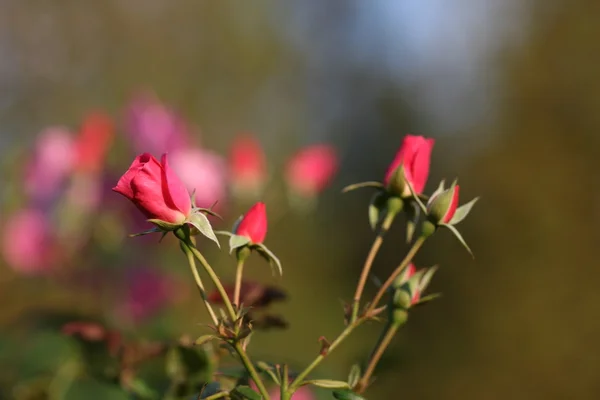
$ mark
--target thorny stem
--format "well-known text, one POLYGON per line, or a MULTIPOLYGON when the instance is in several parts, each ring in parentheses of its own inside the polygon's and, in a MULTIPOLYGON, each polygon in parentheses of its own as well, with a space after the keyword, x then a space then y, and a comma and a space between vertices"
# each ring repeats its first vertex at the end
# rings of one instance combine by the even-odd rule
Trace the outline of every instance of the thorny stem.
POLYGON ((354 388, 357 393, 361 394, 365 391, 369 384, 370 379, 378 363, 394 337, 401 325, 397 323, 390 323, 385 328, 377 344, 370 357, 366 370, 354 388))
POLYGON ((339 344, 347 338, 354 329, 358 327, 361 323, 366 320, 363 318, 359 318, 352 323, 347 325, 340 335, 333 341, 325 352, 323 352, 317 356, 313 362, 300 373, 289 386, 289 388, 287 392, 291 395, 302 383, 302 382, 334 349, 338 347, 339 344))
POLYGON ((188 260, 189 265, 193 275, 202 299, 209 314, 215 326, 218 325, 218 319, 214 311, 207 298, 205 289, 202 282, 201 278, 198 272, 194 257, 194 255, 190 249, 185 243, 181 241, 180 246, 183 251, 186 255, 188 260))
POLYGON ((234 293, 233 303, 239 308, 241 307, 240 300, 240 295, 242 283, 243 271, 244 265, 244 261, 245 260, 241 259, 237 261, 236 275, 234 293))
MULTIPOLYGON (((236 321, 237 315, 229 298, 220 280, 214 270, 198 249, 194 246, 193 239, 188 237, 184 242, 185 245, 201 263, 203 267, 210 277, 213 283, 219 292, 223 300, 232 323, 236 321)), ((231 344, 239 357, 242 363, 257 386, 261 394, 265 400, 270 400, 270 397, 263 382, 242 345, 237 340, 231 344)))
POLYGON ((360 304, 360 300, 366 284, 372 265, 381 246, 385 235, 389 229, 396 215, 396 212, 389 211, 387 214, 373 243, 367 257, 360 276, 356 289, 353 300, 352 313, 349 322, 352 323, 357 319, 360 304))
POLYGON ((364 315, 368 315, 373 312, 385 294, 387 290, 393 283, 395 279, 399 276, 414 257, 425 241, 427 236, 420 236, 415 242, 402 261, 394 271, 380 288, 373 300, 365 311, 364 315))

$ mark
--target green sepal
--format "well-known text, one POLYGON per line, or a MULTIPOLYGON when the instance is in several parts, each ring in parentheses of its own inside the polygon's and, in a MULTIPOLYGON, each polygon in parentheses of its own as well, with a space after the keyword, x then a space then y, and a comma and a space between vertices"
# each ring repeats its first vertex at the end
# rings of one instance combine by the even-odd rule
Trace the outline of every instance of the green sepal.
POLYGON ((436 195, 431 197, 427 207, 427 213, 429 220, 437 224, 441 224, 443 220, 448 212, 454 196, 455 188, 455 183, 451 187, 443 191, 436 195))
POLYGON ((444 227, 450 230, 463 246, 469 253, 472 257, 473 258, 474 258, 474 254, 473 253, 458 230, 453 226, 448 224, 440 224, 440 226, 444 227))
POLYGON ((423 213, 427 214, 427 207, 424 205, 419 196, 414 190, 412 186, 412 185, 409 184, 407 185, 409 189, 413 199, 417 204, 423 213))
POLYGON ((187 222, 194 227, 203 235, 209 239, 215 242, 220 249, 220 244, 206 215, 200 212, 196 212, 198 213, 194 213, 189 217, 187 222))
POLYGON ((158 219, 148 219, 147 222, 149 222, 153 224, 161 231, 173 231, 181 227, 184 224, 177 224, 169 223, 169 222, 158 219))
POLYGON ((351 390, 335 390, 332 394, 336 399, 341 400, 365 400, 367 399, 355 393, 351 390))
POLYGON ((164 232, 163 230, 157 227, 141 232, 127 235, 131 238, 145 235, 154 233, 163 232, 164 232))
POLYGON ((421 211, 419 206, 413 201, 409 201, 408 207, 406 209, 407 220, 406 225, 406 242, 408 243, 412 242, 417 223, 418 223, 421 211))
POLYGON ((274 253, 269 250, 264 244, 260 243, 255 245, 254 246, 261 256, 267 260, 271 266, 272 267, 277 267, 280 276, 282 276, 283 270, 282 271, 282 266, 280 260, 276 257, 274 253))
POLYGON ((230 392, 231 400, 262 400, 263 398, 261 395, 248 386, 237 386, 230 392))
POLYGON ((372 181, 367 181, 369 182, 364 182, 353 184, 347 186, 342 189, 342 193, 346 193, 357 189, 369 187, 374 188, 383 189, 384 185, 380 182, 372 181))
POLYGON ((389 195, 384 191, 379 191, 373 195, 370 202, 368 211, 369 221, 372 230, 375 230, 379 224, 385 216, 387 212, 387 204, 389 195))
POLYGON ((453 217, 448 223, 450 225, 455 225, 462 221, 470 212, 472 208, 479 199, 479 197, 475 198, 469 202, 457 208, 453 217))
POLYGON ((351 389, 348 383, 344 381, 337 380, 321 379, 316 380, 309 380, 302 382, 302 386, 310 384, 316 386, 329 389, 351 389))
POLYGON ((230 249, 229 253, 232 254, 233 251, 249 244, 251 241, 248 237, 240 235, 233 234, 230 236, 229 245, 230 249))
POLYGON ((435 294, 430 294, 419 299, 416 303, 412 305, 412 307, 421 306, 442 296, 442 293, 433 293, 435 294))
POLYGON ((195 208, 194 211, 195 211, 207 214, 222 220, 223 218, 218 214, 210 209, 204 208, 195 208))

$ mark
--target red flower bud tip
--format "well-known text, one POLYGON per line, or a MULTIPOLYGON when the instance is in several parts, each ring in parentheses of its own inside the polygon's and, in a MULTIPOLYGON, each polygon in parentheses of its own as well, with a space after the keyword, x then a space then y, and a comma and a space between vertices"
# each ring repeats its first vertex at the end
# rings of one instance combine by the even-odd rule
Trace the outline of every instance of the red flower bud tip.
POLYGON ((191 212, 191 201, 189 193, 177 175, 169 167, 166 154, 163 154, 160 164, 150 153, 144 153, 136 158, 126 172, 119 180, 113 191, 121 194, 133 202, 140 211, 150 219, 157 219, 174 224, 183 224, 191 212))
POLYGON ((288 162, 286 170, 287 181, 289 186, 295 191, 305 196, 313 196, 321 192, 330 183, 338 168, 338 161, 335 149, 329 145, 315 145, 304 148, 294 155, 288 162))
POLYGON ((254 137, 248 135, 244 135, 235 139, 230 150, 229 160, 231 179, 235 186, 241 190, 246 189, 251 191, 262 186, 266 179, 267 175, 267 171, 266 158, 260 144, 254 137))
POLYGON ((263 202, 258 202, 243 216, 234 233, 241 236, 245 236, 250 239, 253 244, 259 244, 263 242, 267 233, 267 222, 266 207, 263 202))
POLYGON ((443 223, 448 223, 453 217, 458 207, 459 199, 459 185, 456 185, 453 192, 451 201, 445 214, 442 220, 443 223))
POLYGON ((82 172, 97 173, 102 169, 107 152, 112 142, 114 134, 113 124, 109 117, 102 113, 98 112, 91 114, 85 119, 81 128, 79 136, 75 143, 76 153, 75 168, 82 172))
POLYGON ((384 183, 387 187, 395 191, 404 196, 410 196, 410 189, 406 188, 404 182, 408 182, 412 187, 415 193, 419 194, 423 191, 428 177, 431 153, 434 145, 434 139, 428 138, 421 136, 408 135, 404 137, 403 142, 393 161, 386 172, 384 183), (403 167, 404 177, 395 178, 395 174, 401 166, 403 167))

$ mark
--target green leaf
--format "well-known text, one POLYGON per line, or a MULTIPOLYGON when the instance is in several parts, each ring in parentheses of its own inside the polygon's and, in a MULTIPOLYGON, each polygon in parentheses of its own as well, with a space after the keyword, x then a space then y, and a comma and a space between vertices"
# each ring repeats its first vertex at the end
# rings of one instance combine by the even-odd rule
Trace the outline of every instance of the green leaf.
POLYGON ((368 212, 369 218, 369 222, 372 229, 374 231, 387 212, 386 208, 388 197, 387 193, 383 191, 379 191, 372 196, 369 206, 368 212))
POLYGON ((463 246, 469 253, 474 259, 474 256, 470 248, 465 241, 459 232, 454 226, 447 224, 442 224, 439 226, 442 226, 450 230, 463 246))
POLYGON ((364 182, 353 184, 347 186, 342 189, 342 193, 345 193, 361 188, 369 187, 382 189, 384 186, 381 182, 371 181, 367 181, 369 182, 364 182))
POLYGON ((341 400, 366 400, 365 398, 357 394, 350 390, 337 390, 333 392, 333 395, 336 399, 341 400))
POLYGON ((246 245, 251 241, 248 237, 234 234, 230 236, 229 244, 230 250, 230 254, 236 249, 246 245))
POLYGON ((455 225, 462 221, 466 216, 470 213, 471 209, 479 199, 479 197, 475 198, 469 202, 457 208, 453 217, 448 223, 448 224, 453 225, 455 225))
POLYGON ((113 400, 130 400, 131 398, 129 394, 121 389, 117 384, 110 384, 91 379, 81 379, 73 382, 63 397, 64 400, 79 400, 83 399, 90 400, 104 400, 108 399, 113 400))
POLYGON ((283 271, 282 270, 282 266, 280 261, 265 245, 261 243, 256 245, 259 250, 259 252, 264 258, 268 260, 272 268, 273 267, 277 267, 280 276, 282 276, 283 271))
POLYGON ((262 400, 262 396, 258 393, 248 386, 238 386, 230 392, 232 399, 239 400, 262 400))
POLYGON ((205 214, 199 212, 191 215, 188 222, 192 225, 203 235, 209 239, 215 242, 220 249, 220 244, 218 240, 208 219, 205 214))
POLYGON ((350 372, 348 376, 348 384, 350 387, 354 387, 356 385, 360 378, 362 374, 360 364, 354 364, 351 368, 350 372))
POLYGON ((317 380, 308 380, 303 382, 302 385, 306 385, 309 384, 320 387, 330 389, 351 389, 348 383, 344 381, 323 379, 319 379, 317 380))

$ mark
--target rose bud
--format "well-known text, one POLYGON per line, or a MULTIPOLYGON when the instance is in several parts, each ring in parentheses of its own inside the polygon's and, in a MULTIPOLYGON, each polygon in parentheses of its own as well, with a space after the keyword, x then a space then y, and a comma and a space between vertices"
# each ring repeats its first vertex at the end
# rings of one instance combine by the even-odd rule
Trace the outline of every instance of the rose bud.
POLYGON ((145 214, 147 218, 160 220, 172 224, 183 224, 190 215, 192 208, 190 196, 184 184, 169 166, 167 160, 167 155, 163 154, 160 164, 150 153, 145 153, 137 157, 112 190, 121 194, 133 202, 140 211, 145 214))
POLYGON ((433 195, 427 203, 427 213, 430 220, 431 221, 436 224, 446 224, 451 221, 457 211, 459 198, 459 185, 454 185, 447 189, 433 195))
MULTIPOLYGON (((392 323, 401 324, 405 322, 408 317, 408 310, 413 306, 417 304, 421 301, 421 294, 425 291, 438 267, 424 268, 417 271, 413 264, 409 264, 405 269, 402 274, 395 279, 390 289, 391 293, 390 302, 388 307, 389 319, 392 323)), ((432 295, 422 299, 422 301, 430 301, 438 295, 432 295)))
POLYGON ((267 222, 266 207, 263 202, 258 202, 244 215, 235 228, 233 232, 236 235, 245 237, 249 239, 251 244, 262 244, 267 234, 267 222))
POLYGON ((262 191, 267 179, 267 168, 265 155, 258 141, 254 138, 250 136, 242 136, 235 139, 231 147, 229 159, 230 179, 233 191, 237 195, 249 197, 257 197, 262 191))
POLYGON ((422 193, 428 177, 431 153, 435 140, 421 136, 408 135, 404 137, 402 145, 388 169, 384 180, 384 184, 389 192, 395 195, 406 198, 411 196, 411 192, 407 184, 410 184, 416 194, 422 193))
POLYGON ((337 170, 338 162, 335 149, 329 145, 312 145, 301 150, 297 153, 288 161, 286 171, 287 182, 293 192, 305 197, 312 197, 323 191, 331 181, 337 170))

